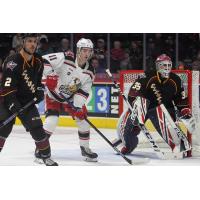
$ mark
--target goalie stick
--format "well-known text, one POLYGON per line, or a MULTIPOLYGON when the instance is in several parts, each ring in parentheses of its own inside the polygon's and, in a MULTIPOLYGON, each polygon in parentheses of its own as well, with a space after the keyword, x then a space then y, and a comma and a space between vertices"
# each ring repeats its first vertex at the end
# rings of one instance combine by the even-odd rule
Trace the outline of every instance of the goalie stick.
MULTIPOLYGON (((151 145, 151 146, 156 153, 160 159, 171 159, 171 156, 168 155, 164 152, 162 152, 154 139, 147 129, 144 124, 140 123, 138 124, 141 130, 151 145)), ((114 79, 109 69, 107 69, 105 70, 107 74, 114 84, 116 88, 117 88, 119 92, 122 96, 124 100, 128 106, 129 110, 134 113, 135 113, 135 117, 137 117, 136 110, 137 109, 133 110, 133 109, 129 102, 128 101, 128 100, 121 90, 118 84, 114 79)))
MULTIPOLYGON (((140 159, 136 159, 132 160, 128 158, 117 149, 105 136, 91 121, 87 119, 87 118, 86 116, 84 120, 99 134, 113 149, 122 157, 123 157, 123 159, 131 165, 144 164, 149 162, 149 159, 148 158, 140 159)), ((70 106, 73 108, 74 108, 74 107, 62 93, 59 93, 60 95, 68 104, 70 106)))
POLYGON ((0 129, 6 125, 14 119, 17 115, 21 113, 35 102, 37 101, 37 100, 36 96, 34 99, 29 102, 17 112, 11 115, 10 117, 0 124, 0 129))
POLYGON ((180 130, 172 119, 166 108, 162 103, 160 106, 168 121, 170 125, 173 129, 174 130, 174 134, 176 134, 177 135, 179 139, 183 141, 185 147, 185 151, 187 151, 191 150, 191 146, 187 138, 184 133, 183 133, 181 129, 180 130))

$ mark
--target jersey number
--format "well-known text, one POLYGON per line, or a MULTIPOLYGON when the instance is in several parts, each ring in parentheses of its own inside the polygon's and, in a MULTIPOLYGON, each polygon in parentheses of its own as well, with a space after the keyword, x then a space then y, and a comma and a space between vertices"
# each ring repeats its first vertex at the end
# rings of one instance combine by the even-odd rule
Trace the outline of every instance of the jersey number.
POLYGON ((141 89, 141 84, 139 82, 135 82, 135 83, 132 87, 132 89, 134 89, 138 91, 141 89))
POLYGON ((100 97, 99 102, 98 104, 97 102, 97 106, 99 110, 100 111, 105 111, 107 108, 107 91, 104 89, 102 88, 98 90, 97 95, 100 97))
POLYGON ((11 83, 11 79, 12 80, 9 76, 7 79, 6 77, 5 86, 8 87, 9 87, 11 83))

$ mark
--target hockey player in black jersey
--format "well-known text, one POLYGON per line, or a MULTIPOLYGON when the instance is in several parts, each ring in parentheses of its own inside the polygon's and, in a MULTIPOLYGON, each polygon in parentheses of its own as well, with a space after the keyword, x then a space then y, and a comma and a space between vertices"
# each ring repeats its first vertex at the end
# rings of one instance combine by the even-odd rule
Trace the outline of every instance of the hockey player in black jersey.
MULTIPOLYGON (((175 112, 174 103, 182 115, 190 117, 191 116, 191 112, 188 105, 184 90, 182 86, 181 80, 179 76, 171 72, 172 67, 172 63, 171 58, 166 55, 167 54, 162 54, 157 58, 155 64, 157 70, 145 73, 145 77, 137 79, 130 88, 128 96, 129 103, 133 106, 138 96, 144 98, 141 107, 144 112, 139 117, 143 118, 144 124, 149 118, 153 124, 160 135, 163 137, 162 132, 162 126, 160 125, 159 116, 160 113, 159 109, 159 105, 164 104, 172 118, 175 122, 175 112)), ((137 123, 137 121, 129 111, 127 111, 121 116, 120 121, 118 127, 122 127, 123 122, 123 129, 120 130, 120 136, 125 146, 120 151, 125 154, 131 153, 137 146, 138 144, 138 134, 140 133, 140 129, 137 123)), ((172 149, 176 146, 170 141, 166 141, 170 145, 172 149)), ((162 138, 166 140, 166 138, 162 138)))
MULTIPOLYGON (((35 105, 36 104, 43 100, 44 97, 43 86, 41 82, 43 71, 43 62, 42 58, 35 53, 37 46, 37 34, 24 34, 23 39, 23 46, 20 52, 6 58, 3 65, 2 81, 1 86, 0 120, 0 124, 13 114, 20 111, 24 106, 35 98, 37 99, 34 103, 18 115, 19 118, 26 129, 31 135, 35 142, 36 147, 39 149, 41 157, 40 158, 40 162, 48 166, 57 166, 58 164, 51 159, 51 151, 49 141, 44 131, 42 122, 39 114, 37 109, 35 105)), ((13 126, 15 122, 15 118, 10 122, 4 126, 0 129, 0 152, 3 148, 6 140, 12 130, 13 126)))

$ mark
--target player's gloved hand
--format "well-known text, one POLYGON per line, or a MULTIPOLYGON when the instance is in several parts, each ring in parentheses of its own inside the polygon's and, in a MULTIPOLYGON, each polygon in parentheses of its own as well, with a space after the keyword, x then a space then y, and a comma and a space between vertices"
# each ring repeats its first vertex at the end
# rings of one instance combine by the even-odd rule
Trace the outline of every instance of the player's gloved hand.
POLYGON ((191 134, 196 130, 196 121, 194 117, 193 117, 190 109, 189 108, 185 108, 181 110, 181 118, 180 118, 183 123, 187 128, 191 134))
POLYGON ((13 101, 6 104, 6 106, 10 112, 11 111, 13 113, 19 112, 21 108, 21 106, 19 102, 14 100, 13 101))
POLYGON ((85 105, 81 108, 77 108, 77 109, 70 107, 72 106, 67 105, 65 109, 66 109, 67 112, 71 115, 74 120, 75 118, 75 117, 81 120, 82 120, 87 117, 87 109, 85 105))
POLYGON ((82 120, 87 117, 87 109, 85 105, 83 107, 78 109, 73 113, 73 117, 77 117, 78 119, 82 120))
POLYGON ((187 108, 183 108, 181 111, 181 118, 188 119, 192 117, 191 109, 187 108))
POLYGON ((56 75, 48 75, 46 80, 46 84, 49 90, 53 90, 51 91, 55 90, 56 87, 58 82, 58 76, 56 75))
POLYGON ((34 103, 37 104, 44 100, 44 92, 43 88, 37 88, 35 95, 35 96, 37 99, 38 100, 34 103))
POLYGON ((26 110, 23 110, 22 112, 22 107, 19 102, 15 99, 14 98, 13 102, 11 102, 7 104, 6 105, 6 106, 10 112, 14 114, 14 113, 18 113, 18 117, 21 121, 25 121, 24 120, 26 117, 26 113, 25 115, 26 110))

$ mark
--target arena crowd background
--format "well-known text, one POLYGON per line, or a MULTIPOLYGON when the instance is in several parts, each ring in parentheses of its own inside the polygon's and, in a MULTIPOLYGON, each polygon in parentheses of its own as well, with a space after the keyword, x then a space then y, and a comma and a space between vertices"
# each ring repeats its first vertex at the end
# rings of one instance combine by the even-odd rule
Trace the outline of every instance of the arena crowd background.
MULTIPOLYGON (((154 62, 157 56, 163 53, 169 54, 173 61, 173 69, 181 69, 200 70, 200 37, 199 33, 145 33, 73 33, 45 33, 40 35, 39 43, 37 51, 39 54, 44 55, 50 53, 70 50, 74 51, 76 43, 81 37, 90 38, 95 45, 93 58, 91 62, 96 68, 97 74, 97 78, 104 79, 104 68, 109 67, 112 73, 118 74, 119 70, 130 69, 142 69, 149 70, 154 68, 154 62)), ((0 33, 0 67, 5 57, 18 51, 21 47, 21 40, 20 33, 0 33)))
MULTIPOLYGON (((154 64, 156 57, 163 53, 165 53, 171 57, 173 62, 173 69, 177 69, 200 70, 200 33, 117 33, 40 33, 39 42, 37 51, 40 55, 71 50, 75 52, 76 46, 76 42, 82 37, 91 39, 94 44, 94 54, 91 63, 96 69, 96 77, 87 106, 90 116, 97 117, 104 117, 109 118, 109 122, 106 124, 98 119, 97 121, 99 126, 112 128, 116 126, 116 119, 120 116, 119 105, 119 95, 107 77, 104 71, 108 67, 117 81, 119 80, 119 70, 145 70, 147 71, 155 68, 155 64, 154 64), (115 118, 114 122, 110 122, 111 118, 115 118)), ((0 67, 6 57, 20 50, 22 44, 21 33, 0 33, 0 67)), ((41 114, 44 114, 44 101, 39 106, 39 110, 41 114)), ((63 115, 68 114, 63 111, 63 115)))

